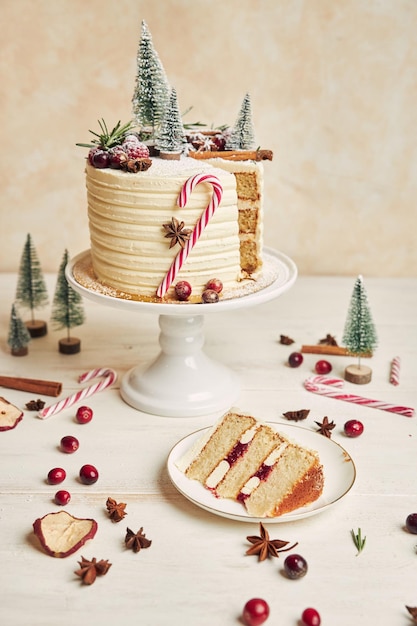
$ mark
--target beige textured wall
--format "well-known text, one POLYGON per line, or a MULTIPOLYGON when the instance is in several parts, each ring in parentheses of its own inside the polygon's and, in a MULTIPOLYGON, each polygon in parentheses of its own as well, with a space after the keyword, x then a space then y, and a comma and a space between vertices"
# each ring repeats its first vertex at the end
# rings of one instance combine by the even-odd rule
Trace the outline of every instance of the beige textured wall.
POLYGON ((417 182, 417 1, 407 0, 0 0, 2 27, 0 66, 1 147, 0 152, 0 271, 16 271, 27 232, 32 234, 44 271, 57 271, 65 248, 73 255, 89 247, 83 172, 85 151, 74 144, 86 140, 101 116, 110 124, 130 118, 141 19, 147 22, 171 85, 177 89, 181 110, 194 106, 186 120, 220 124, 234 122, 245 92, 251 93, 257 144, 274 150, 274 162, 266 164, 266 243, 293 257, 301 273, 379 276, 417 276, 417 182))

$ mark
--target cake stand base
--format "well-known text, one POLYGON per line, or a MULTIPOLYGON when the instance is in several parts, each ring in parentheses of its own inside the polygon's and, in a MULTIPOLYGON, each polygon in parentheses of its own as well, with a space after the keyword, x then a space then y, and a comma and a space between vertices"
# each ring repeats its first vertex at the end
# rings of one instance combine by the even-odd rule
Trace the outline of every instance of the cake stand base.
POLYGON ((159 325, 161 330, 159 340, 161 351, 155 361, 145 369, 137 366, 130 370, 122 380, 120 392, 124 401, 135 408, 151 414, 170 417, 191 417, 226 411, 233 405, 240 392, 240 382, 235 373, 222 364, 211 359, 203 351, 204 339, 202 315, 184 317, 159 315, 159 325))

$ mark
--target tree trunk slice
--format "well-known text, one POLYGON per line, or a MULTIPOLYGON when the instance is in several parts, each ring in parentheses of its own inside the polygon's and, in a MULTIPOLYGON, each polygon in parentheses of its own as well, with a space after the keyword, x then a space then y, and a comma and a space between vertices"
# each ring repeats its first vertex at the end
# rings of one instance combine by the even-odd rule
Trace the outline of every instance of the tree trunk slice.
POLYGON ((181 152, 168 152, 161 151, 159 152, 159 156, 161 159, 168 160, 180 160, 181 156, 181 152))
POLYGON ((75 354, 80 352, 81 348, 81 340, 75 337, 66 338, 60 339, 58 343, 59 345, 59 352, 63 354, 75 354))
POLYGON ((361 365, 360 367, 356 365, 350 365, 345 368, 345 379, 350 382, 357 384, 366 384, 370 382, 372 377, 372 370, 370 367, 361 365))
POLYGON ((27 328, 31 337, 32 338, 36 338, 44 336, 47 334, 47 323, 42 320, 31 320, 24 323, 27 328))
POLYGON ((28 353, 28 348, 29 347, 25 346, 18 349, 13 349, 11 350, 11 354, 14 356, 26 356, 28 353))

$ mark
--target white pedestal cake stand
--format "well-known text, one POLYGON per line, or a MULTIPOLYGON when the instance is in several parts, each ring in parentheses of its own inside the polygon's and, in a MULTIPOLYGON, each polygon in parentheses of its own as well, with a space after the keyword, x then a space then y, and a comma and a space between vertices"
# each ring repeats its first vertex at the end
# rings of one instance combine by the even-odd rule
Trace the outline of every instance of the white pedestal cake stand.
POLYGON ((280 296, 292 286, 297 276, 297 268, 291 259, 279 252, 266 249, 264 263, 273 262, 275 274, 273 282, 264 288, 249 294, 211 304, 143 302, 116 297, 82 285, 74 276, 74 267, 90 255, 90 251, 83 252, 74 258, 66 267, 66 276, 73 289, 90 300, 122 310, 126 309, 159 314, 160 332, 159 341, 161 349, 159 356, 146 367, 136 366, 126 373, 121 382, 120 392, 123 400, 136 409, 155 415, 170 417, 195 417, 228 410, 235 402, 240 392, 240 382, 236 374, 224 365, 208 357, 203 351, 204 339, 203 324, 205 315, 240 309, 260 304, 280 296))

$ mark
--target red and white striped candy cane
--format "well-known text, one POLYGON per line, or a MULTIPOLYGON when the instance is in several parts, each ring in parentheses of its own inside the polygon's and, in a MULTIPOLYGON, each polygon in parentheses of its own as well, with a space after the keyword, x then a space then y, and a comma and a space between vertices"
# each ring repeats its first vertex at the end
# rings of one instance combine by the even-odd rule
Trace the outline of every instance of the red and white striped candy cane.
POLYGON ((208 205, 197 222, 191 235, 174 259, 167 273, 155 293, 159 298, 164 296, 175 279, 184 262, 214 214, 221 201, 223 193, 223 188, 219 179, 215 175, 199 173, 193 176, 188 179, 183 186, 177 201, 178 205, 182 208, 186 206, 189 197, 196 185, 203 183, 208 183, 212 185, 213 189, 213 193, 208 205))
POLYGON ((399 380, 400 368, 401 361, 399 355, 392 360, 391 364, 390 379, 390 383, 396 386, 399 384, 399 380))
POLYGON ((341 388, 345 385, 343 379, 330 378, 323 376, 313 376, 304 381, 304 385, 307 390, 318 394, 353 403, 372 408, 375 408, 411 417, 415 414, 413 408, 396 405, 381 401, 366 398, 357 395, 346 393, 331 389, 330 387, 336 387, 341 388))
POLYGON ((107 368, 97 368, 81 375, 78 380, 80 382, 84 382, 99 377, 103 377, 103 380, 97 382, 92 385, 77 392, 67 397, 48 407, 45 407, 38 412, 38 417, 44 419, 56 414, 65 409, 70 407, 77 402, 82 400, 112 385, 117 380, 117 375, 114 370, 107 368))

